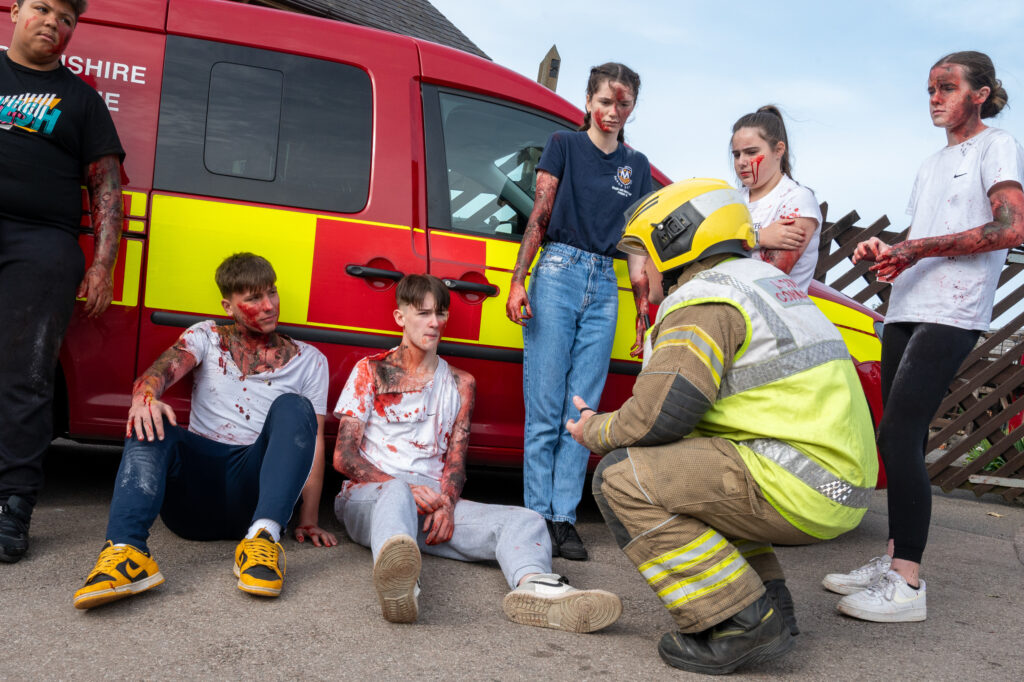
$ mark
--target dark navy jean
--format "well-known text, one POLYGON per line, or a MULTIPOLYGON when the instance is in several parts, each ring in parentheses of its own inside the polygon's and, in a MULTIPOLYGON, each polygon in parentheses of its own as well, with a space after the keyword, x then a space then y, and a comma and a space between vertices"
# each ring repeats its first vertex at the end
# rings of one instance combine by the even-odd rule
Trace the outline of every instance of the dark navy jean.
POLYGON ((573 439, 565 427, 567 419, 579 419, 579 412, 571 401, 574 395, 580 395, 590 407, 597 409, 607 374, 617 324, 618 290, 613 258, 559 243, 550 243, 544 249, 531 276, 529 296, 533 317, 526 321, 524 332, 524 505, 553 521, 574 522, 585 479, 589 451, 573 439))
POLYGON ((159 513, 168 528, 180 536, 192 540, 242 539, 254 519, 267 518, 286 526, 311 469, 316 444, 317 420, 310 400, 294 394, 283 394, 273 402, 259 437, 250 445, 235 445, 216 442, 177 426, 164 425, 164 440, 142 441, 132 438, 126 440, 112 498, 106 537, 114 543, 124 543, 145 551, 150 528, 159 513))

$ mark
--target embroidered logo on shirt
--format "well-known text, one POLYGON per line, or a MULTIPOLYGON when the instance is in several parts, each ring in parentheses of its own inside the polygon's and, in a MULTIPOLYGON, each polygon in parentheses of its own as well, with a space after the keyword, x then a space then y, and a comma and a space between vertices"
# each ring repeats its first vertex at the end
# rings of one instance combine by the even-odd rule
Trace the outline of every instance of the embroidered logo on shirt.
POLYGON ((633 196, 630 190, 632 182, 632 169, 629 165, 618 167, 615 179, 615 185, 613 185, 613 189, 623 196, 633 196))
POLYGON ((57 121, 61 114, 61 110, 56 108, 62 99, 55 94, 42 94, 25 93, 18 95, 11 95, 0 97, 0 129, 8 130, 12 127, 17 127, 32 133, 41 132, 46 135, 51 134, 57 121))

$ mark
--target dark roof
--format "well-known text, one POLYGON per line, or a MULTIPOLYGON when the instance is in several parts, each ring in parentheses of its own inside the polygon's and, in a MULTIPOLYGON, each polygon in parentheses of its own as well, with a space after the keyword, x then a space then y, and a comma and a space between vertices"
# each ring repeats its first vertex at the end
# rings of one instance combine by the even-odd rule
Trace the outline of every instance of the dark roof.
POLYGON ((277 2, 307 13, 427 40, 458 49, 488 59, 489 57, 427 0, 277 0, 277 2))

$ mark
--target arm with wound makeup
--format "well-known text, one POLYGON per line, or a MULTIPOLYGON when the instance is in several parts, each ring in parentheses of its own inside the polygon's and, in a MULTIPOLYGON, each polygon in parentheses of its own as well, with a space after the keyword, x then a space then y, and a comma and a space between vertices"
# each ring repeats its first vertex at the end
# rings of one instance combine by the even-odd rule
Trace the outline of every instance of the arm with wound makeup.
POLYGON ((89 164, 86 170, 86 182, 90 201, 91 219, 94 230, 94 250, 93 261, 78 288, 76 296, 86 298, 85 311, 89 317, 95 317, 103 313, 111 302, 113 293, 112 275, 118 252, 123 220, 120 175, 120 161, 116 155, 107 155, 89 164))
POLYGON ((188 350, 184 335, 192 333, 190 329, 182 334, 172 346, 161 354, 158 358, 133 384, 132 398, 126 430, 126 438, 131 437, 133 429, 139 440, 163 439, 163 420, 158 417, 162 414, 170 424, 176 425, 176 417, 172 408, 159 400, 165 391, 197 366, 199 360, 188 350))
POLYGON ((762 247, 762 258, 784 272, 789 274, 805 251, 811 238, 818 226, 816 219, 807 217, 799 218, 784 218, 761 230, 763 236, 765 231, 777 228, 779 233, 777 237, 780 246, 775 248, 769 247, 762 247), (797 239, 794 235, 799 235, 799 243, 794 246, 787 246, 797 239))
POLYGON ((422 529, 428 533, 425 542, 432 545, 449 541, 454 531, 454 508, 459 499, 466 480, 465 472, 472 413, 475 405, 475 381, 472 375, 458 369, 450 368, 460 396, 460 408, 453 426, 440 481, 441 503, 437 508, 427 514, 422 529))
POLYGON ((540 247, 547 230, 559 181, 557 177, 540 169, 537 173, 537 182, 534 206, 528 221, 520 246, 510 285, 509 294, 506 305, 506 313, 509 319, 517 324, 523 325, 523 320, 532 318, 532 313, 524 283, 530 266, 540 247))
POLYGON ((638 357, 643 351, 645 333, 650 324, 649 315, 649 282, 644 267, 647 257, 627 253, 627 260, 629 276, 637 312, 636 321, 636 328, 637 336, 635 342, 630 351, 631 357, 638 357))
POLYGON ((365 423, 356 418, 349 416, 340 416, 339 421, 339 430, 333 457, 334 468, 355 483, 378 482, 384 482, 394 478, 379 469, 360 453, 359 447, 362 442, 365 423))
POLYGON ((858 260, 874 260, 876 264, 870 268, 882 281, 891 281, 922 258, 966 255, 1010 248, 1024 243, 1024 193, 1019 183, 1012 181, 1004 181, 994 185, 988 192, 994 220, 972 229, 948 235, 907 240, 886 248, 879 246, 875 248, 858 248, 855 254, 858 260))

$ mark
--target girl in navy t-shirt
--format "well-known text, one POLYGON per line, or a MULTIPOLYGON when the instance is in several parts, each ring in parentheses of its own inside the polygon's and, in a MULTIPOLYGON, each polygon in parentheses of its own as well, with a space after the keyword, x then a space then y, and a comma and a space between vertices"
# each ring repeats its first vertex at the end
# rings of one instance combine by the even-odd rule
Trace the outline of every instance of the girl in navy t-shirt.
MULTIPOLYGON (((618 287, 613 265, 622 231, 624 211, 652 190, 650 166, 644 155, 623 145, 623 127, 634 107, 640 84, 639 76, 623 64, 609 63, 593 68, 588 81, 584 122, 579 132, 555 132, 549 140, 538 165, 535 204, 525 231, 512 278, 506 310, 509 319, 524 327, 524 397, 525 401, 524 504, 547 518, 554 551, 569 559, 587 559, 587 553, 575 529, 576 508, 581 497, 589 453, 570 436, 563 424, 580 413, 571 399, 578 394, 590 405, 598 405, 607 373, 617 321, 618 287), (527 271, 543 241, 544 247, 531 278, 528 294, 525 285, 527 271)), ((643 271, 643 257, 629 256, 630 278, 637 307, 637 341, 632 352, 639 355, 647 322, 647 279, 643 271)))

